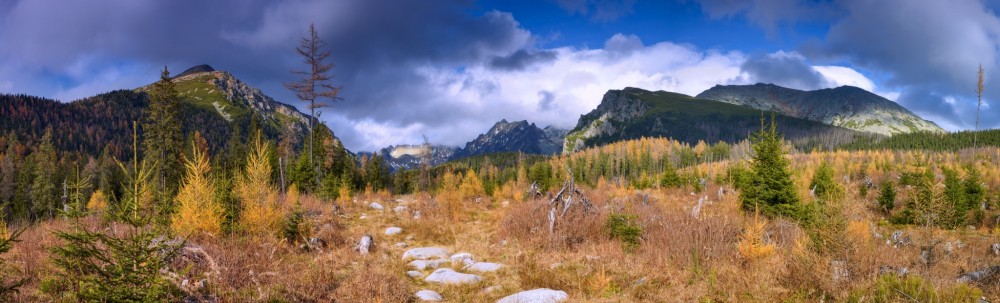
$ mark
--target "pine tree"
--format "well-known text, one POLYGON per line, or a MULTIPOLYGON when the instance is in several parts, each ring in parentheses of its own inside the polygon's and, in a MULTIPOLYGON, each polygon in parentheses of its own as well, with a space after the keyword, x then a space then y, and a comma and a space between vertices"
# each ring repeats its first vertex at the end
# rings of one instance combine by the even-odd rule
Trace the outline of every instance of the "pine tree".
POLYGON ((663 187, 674 188, 678 188, 683 186, 683 181, 678 174, 674 166, 672 161, 667 160, 665 164, 664 171, 660 181, 660 186, 663 187))
POLYGON ((34 218, 45 217, 50 218, 54 216, 54 212, 59 208, 59 196, 57 185, 58 181, 55 176, 57 159, 52 140, 53 132, 51 126, 45 131, 38 149, 32 154, 34 165, 33 173, 34 177, 31 187, 31 194, 32 202, 31 213, 34 218))
POLYGON ((18 171, 22 169, 23 165, 23 156, 15 150, 20 143, 19 143, 16 133, 11 132, 7 139, 6 145, 3 151, 3 155, 0 159, 0 202, 4 207, 4 213, 9 218, 14 218, 18 215, 16 210, 25 206, 23 199, 19 199, 18 191, 18 171))
POLYGON ((146 115, 146 122, 143 140, 143 147, 146 156, 145 160, 149 162, 154 173, 153 180, 157 205, 156 210, 160 219, 168 220, 173 207, 171 200, 173 194, 177 189, 182 168, 180 156, 182 151, 183 138, 180 117, 180 99, 166 65, 161 74, 160 80, 152 85, 149 91, 149 108, 146 115))
POLYGON ((961 209, 962 214, 965 215, 965 224, 974 224, 980 222, 985 215, 982 204, 986 198, 986 189, 982 182, 982 177, 980 171, 973 165, 969 165, 966 177, 963 181, 964 200, 961 209))
POLYGON ((834 173, 832 168, 825 160, 817 169, 815 174, 809 186, 815 196, 821 200, 819 201, 826 201, 839 198, 843 196, 843 188, 836 183, 834 179, 834 173))
POLYGON ((303 192, 311 193, 316 191, 316 187, 314 181, 317 175, 315 168, 310 162, 308 154, 303 152, 299 156, 293 166, 289 174, 289 180, 291 184, 295 184, 303 192))
POLYGON ((386 189, 389 184, 389 173, 388 166, 385 162, 384 158, 378 154, 374 154, 369 160, 364 162, 362 169, 364 172, 365 185, 375 191, 386 189))
POLYGON ((880 188, 879 194, 877 198, 878 205, 885 214, 890 214, 895 206, 896 196, 896 192, 894 184, 891 180, 886 180, 881 183, 880 188))
POLYGON ((949 228, 953 228, 964 224, 965 214, 967 209, 965 204, 966 202, 964 189, 962 181, 959 177, 957 171, 953 169, 944 168, 943 171, 945 177, 944 184, 945 186, 943 194, 950 213, 947 217, 941 218, 942 225, 949 228))
POLYGON ((101 231, 91 231, 79 220, 83 213, 69 213, 73 230, 55 232, 56 236, 65 243, 51 249, 51 258, 57 269, 55 284, 60 286, 53 295, 60 295, 65 301, 96 302, 158 302, 175 301, 177 293, 176 288, 162 276, 161 272, 177 254, 183 243, 171 243, 165 240, 166 236, 151 227, 152 218, 150 212, 148 183, 153 172, 145 165, 139 166, 137 126, 133 123, 133 161, 131 170, 119 162, 119 166, 128 177, 123 187, 128 189, 124 195, 117 211, 109 213, 113 220, 123 223, 123 227, 101 231))
POLYGON ((772 215, 788 215, 802 220, 797 208, 799 200, 794 187, 789 169, 790 161, 785 157, 784 142, 782 136, 776 131, 776 124, 772 115, 770 126, 765 129, 764 118, 761 119, 761 130, 751 135, 752 149, 751 173, 752 177, 746 187, 741 191, 740 198, 744 209, 748 211, 759 209, 763 214, 772 215))

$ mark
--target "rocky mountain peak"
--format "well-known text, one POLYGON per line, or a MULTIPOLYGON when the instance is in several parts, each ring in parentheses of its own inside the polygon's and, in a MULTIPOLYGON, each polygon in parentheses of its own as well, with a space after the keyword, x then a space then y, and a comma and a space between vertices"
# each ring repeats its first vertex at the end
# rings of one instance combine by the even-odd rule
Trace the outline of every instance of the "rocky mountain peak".
POLYGON ((202 64, 200 65, 194 66, 173 77, 174 78, 178 78, 194 74, 210 72, 216 71, 210 65, 206 64, 202 64))

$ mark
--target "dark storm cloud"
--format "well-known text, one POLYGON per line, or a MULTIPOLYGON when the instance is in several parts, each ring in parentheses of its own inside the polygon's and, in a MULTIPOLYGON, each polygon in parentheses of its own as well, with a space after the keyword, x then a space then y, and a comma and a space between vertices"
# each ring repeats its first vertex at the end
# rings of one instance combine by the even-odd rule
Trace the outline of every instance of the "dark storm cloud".
MULTIPOLYGON (((0 89, 10 82, 13 90, 44 95, 62 94, 80 97, 107 90, 141 85, 155 80, 157 66, 168 65, 175 74, 192 65, 207 63, 220 70, 225 70, 287 103, 298 104, 293 95, 281 86, 282 82, 294 79, 288 70, 304 68, 293 50, 311 23, 315 23, 320 36, 328 42, 334 65, 335 84, 343 87, 341 95, 345 101, 333 104, 332 110, 346 119, 401 125, 420 123, 431 127, 459 123, 473 118, 467 110, 441 99, 432 88, 430 76, 421 70, 426 67, 460 67, 481 64, 497 59, 498 64, 513 68, 533 60, 549 60, 555 55, 544 51, 528 52, 521 50, 533 43, 530 33, 522 29, 510 14, 495 11, 476 16, 468 13, 473 4, 464 0, 442 1, 399 1, 377 0, 338 1, 310 0, 139 1, 125 0, 84 1, 26 0, 0 3, 0 60, 6 64, 0 68, 0 89), (112 82, 94 78, 136 74, 142 79, 112 82), (28 83, 66 83, 54 94, 51 87, 28 87, 28 83)), ((362 139, 347 132, 345 141, 352 145, 364 144, 362 139)))
POLYGON ((490 67, 503 70, 521 70, 530 65, 554 60, 557 54, 553 51, 537 51, 519 50, 509 55, 494 57, 490 62, 490 67))
POLYGON ((614 21, 625 16, 632 14, 636 0, 554 0, 558 5, 569 13, 587 17, 594 21, 601 22, 605 22, 614 21))
POLYGON ((751 82, 769 83, 781 86, 803 90, 812 90, 830 86, 825 77, 819 73, 806 63, 802 56, 792 53, 779 52, 771 54, 760 54, 749 57, 740 67, 742 72, 746 74, 751 82))

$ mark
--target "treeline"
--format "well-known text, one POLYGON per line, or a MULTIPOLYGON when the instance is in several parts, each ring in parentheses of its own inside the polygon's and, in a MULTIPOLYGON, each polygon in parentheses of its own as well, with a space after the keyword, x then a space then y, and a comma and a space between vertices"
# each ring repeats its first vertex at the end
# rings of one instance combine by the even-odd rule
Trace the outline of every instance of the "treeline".
POLYGON ((922 132, 899 134, 889 137, 860 136, 853 142, 840 147, 841 149, 850 150, 884 149, 899 150, 917 150, 953 151, 968 148, 989 146, 994 147, 1000 146, 1000 129, 993 130, 971 131, 964 131, 948 133, 940 133, 922 132))
POLYGON ((421 191, 440 194, 453 190, 460 185, 467 189, 481 188, 483 196, 502 198, 523 198, 532 183, 536 184, 541 192, 556 190, 571 174, 575 182, 596 188, 600 182, 614 183, 619 186, 640 189, 671 187, 689 187, 700 191, 709 173, 682 169, 700 164, 745 157, 749 148, 747 141, 734 145, 721 141, 711 144, 700 141, 693 145, 665 138, 641 138, 586 149, 569 155, 545 156, 516 153, 503 153, 470 157, 452 161, 436 167, 399 171, 392 175, 392 191, 397 194, 407 194, 421 191))

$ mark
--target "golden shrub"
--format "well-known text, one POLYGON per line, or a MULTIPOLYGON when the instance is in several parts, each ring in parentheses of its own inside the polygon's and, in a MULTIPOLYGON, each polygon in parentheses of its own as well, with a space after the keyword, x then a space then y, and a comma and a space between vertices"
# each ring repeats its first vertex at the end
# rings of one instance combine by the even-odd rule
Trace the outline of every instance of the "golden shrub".
POLYGON ((295 205, 299 203, 300 195, 299 191, 296 184, 292 184, 287 190, 285 197, 285 204, 291 206, 291 205, 295 205))
POLYGON ((103 211, 107 208, 108 204, 107 199, 101 190, 96 190, 91 196, 87 204, 86 209, 93 211, 103 211))
POLYGON ((187 235, 202 233, 215 234, 221 233, 224 218, 223 209, 215 200, 215 187, 209 175, 210 171, 209 161, 204 152, 195 147, 191 158, 187 159, 185 164, 186 170, 183 184, 178 193, 176 199, 179 204, 179 210, 173 215, 171 227, 175 233, 187 235))
POLYGON ((766 243, 764 240, 765 227, 767 223, 766 219, 762 219, 755 212, 754 220, 747 223, 737 245, 737 249, 741 256, 751 260, 756 260, 766 258, 774 254, 775 246, 773 243, 766 243))

